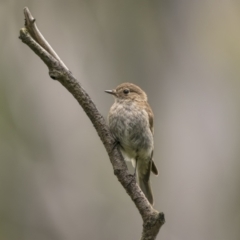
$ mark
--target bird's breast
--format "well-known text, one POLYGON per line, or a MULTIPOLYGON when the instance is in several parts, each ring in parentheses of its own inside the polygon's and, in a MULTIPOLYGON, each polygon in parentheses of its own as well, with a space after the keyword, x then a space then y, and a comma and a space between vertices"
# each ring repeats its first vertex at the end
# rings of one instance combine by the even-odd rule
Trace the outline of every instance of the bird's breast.
POLYGON ((126 153, 134 158, 138 151, 146 150, 149 153, 153 148, 153 136, 149 126, 149 120, 147 112, 136 104, 131 102, 123 104, 114 103, 110 110, 108 118, 109 126, 111 131, 118 140, 126 153))

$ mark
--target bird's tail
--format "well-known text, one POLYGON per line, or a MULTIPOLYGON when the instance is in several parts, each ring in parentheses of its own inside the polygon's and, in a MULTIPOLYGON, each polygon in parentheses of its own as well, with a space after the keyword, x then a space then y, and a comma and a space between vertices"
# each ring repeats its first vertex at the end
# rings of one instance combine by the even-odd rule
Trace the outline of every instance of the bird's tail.
POLYGON ((152 188, 151 190, 150 176, 152 168, 152 161, 148 161, 147 165, 145 161, 137 161, 137 176, 139 185, 141 189, 152 206, 154 201, 153 199, 152 188))
POLYGON ((147 180, 147 182, 144 178, 140 178, 140 176, 138 179, 139 185, 141 189, 152 206, 154 201, 153 199, 153 197, 150 181, 150 179, 147 180))

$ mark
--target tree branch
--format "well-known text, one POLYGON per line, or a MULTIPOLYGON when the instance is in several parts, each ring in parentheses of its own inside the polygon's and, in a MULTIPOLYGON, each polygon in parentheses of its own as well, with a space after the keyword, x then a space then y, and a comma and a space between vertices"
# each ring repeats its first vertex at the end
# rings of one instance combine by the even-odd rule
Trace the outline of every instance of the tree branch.
POLYGON ((124 160, 119 150, 115 146, 115 141, 104 119, 97 109, 90 97, 66 66, 37 28, 35 20, 31 14, 27 7, 24 8, 25 22, 25 27, 20 30, 20 39, 34 51, 42 60, 47 66, 49 70, 49 74, 51 78, 59 81, 75 98, 81 106, 93 124, 101 140, 105 147, 108 154, 114 170, 114 173, 124 188, 135 204, 143 220, 143 227, 141 240, 151 240, 155 239, 161 227, 165 221, 163 213, 160 213, 152 207, 139 187, 134 177, 129 173, 124 160))

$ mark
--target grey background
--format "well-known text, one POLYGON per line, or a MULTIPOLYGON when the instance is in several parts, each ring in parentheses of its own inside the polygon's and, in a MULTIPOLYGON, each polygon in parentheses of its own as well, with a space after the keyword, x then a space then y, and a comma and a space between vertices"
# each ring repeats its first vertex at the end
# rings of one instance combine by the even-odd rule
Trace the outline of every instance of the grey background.
POLYGON ((240 2, 235 0, 221 1, 214 0, 146 1, 47 0, 36 1, 12 0, 0 0, 0 210, 0 240, 23 240, 132 239, 139 239, 142 221, 132 202, 116 179, 104 148, 90 122, 73 97, 56 81, 50 80, 46 67, 34 53, 18 39, 19 30, 24 24, 23 7, 28 6, 37 21, 40 30, 91 96, 102 114, 106 116, 113 101, 112 97, 104 93, 104 89, 111 89, 123 82, 133 82, 145 90, 155 114, 155 160, 160 172, 158 177, 152 177, 152 181, 155 198, 155 207, 166 214, 166 223, 162 228, 157 239, 174 240, 239 240, 240 236, 240 149, 239 145, 240 141, 240 2))

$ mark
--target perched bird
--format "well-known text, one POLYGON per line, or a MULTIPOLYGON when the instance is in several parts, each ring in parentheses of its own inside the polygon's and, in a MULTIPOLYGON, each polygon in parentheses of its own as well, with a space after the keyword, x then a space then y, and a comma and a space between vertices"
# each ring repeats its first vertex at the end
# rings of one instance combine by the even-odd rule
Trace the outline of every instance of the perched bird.
POLYGON ((151 171, 156 175, 158 175, 158 171, 153 159, 154 142, 153 139, 153 113, 151 108, 147 101, 147 94, 139 87, 131 83, 121 83, 116 89, 110 90, 106 90, 105 92, 113 95, 115 99, 114 103, 111 107, 108 116, 108 122, 110 130, 120 145, 120 148, 125 160, 131 160, 136 173, 139 185, 149 202, 153 205, 153 196, 150 183, 150 175, 151 171))

